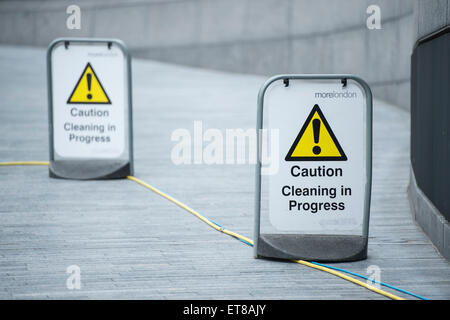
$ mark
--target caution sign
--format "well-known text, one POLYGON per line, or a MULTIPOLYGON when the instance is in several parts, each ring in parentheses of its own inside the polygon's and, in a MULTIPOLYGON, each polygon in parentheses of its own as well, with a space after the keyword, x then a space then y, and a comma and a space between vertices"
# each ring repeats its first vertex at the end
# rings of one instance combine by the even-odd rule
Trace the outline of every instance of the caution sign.
POLYGON ((344 88, 340 79, 327 81, 300 81, 290 80, 288 87, 282 83, 274 85, 267 90, 264 97, 264 113, 263 117, 266 121, 265 128, 269 137, 276 131, 279 136, 278 148, 270 141, 262 141, 262 155, 270 158, 272 170, 267 171, 266 184, 262 184, 262 190, 267 190, 268 199, 267 208, 269 221, 274 229, 274 233, 287 231, 293 232, 327 234, 335 232, 347 234, 354 234, 361 230, 364 219, 366 185, 367 181, 366 158, 367 134, 365 128, 366 93, 357 82, 351 81, 344 88))
MULTIPOLYGON (((121 165, 130 155, 131 120, 130 87, 128 72, 128 53, 120 42, 89 39, 72 40, 66 41, 58 41, 50 47, 51 81, 50 85, 51 93, 51 132, 53 152, 55 159, 68 159, 72 161, 94 160, 101 164, 107 160, 114 163, 110 168, 121 165)), ((99 170, 89 169, 92 175, 99 170)), ((68 169, 64 172, 76 172, 68 169)))
POLYGON ((347 158, 343 150, 321 110, 317 103, 313 108, 301 129, 285 158, 286 161, 346 161, 347 158))
POLYGON ((366 256, 370 199, 371 173, 371 126, 372 106, 370 89, 365 82, 356 77, 341 77, 337 75, 279 75, 265 82, 258 97, 259 157, 255 201, 255 256, 289 259, 302 259, 318 261, 350 261, 362 259, 366 256))
POLYGON ((98 77, 90 63, 88 62, 82 73, 71 94, 67 101, 68 104, 74 104, 78 103, 89 104, 112 104, 100 81, 98 77))

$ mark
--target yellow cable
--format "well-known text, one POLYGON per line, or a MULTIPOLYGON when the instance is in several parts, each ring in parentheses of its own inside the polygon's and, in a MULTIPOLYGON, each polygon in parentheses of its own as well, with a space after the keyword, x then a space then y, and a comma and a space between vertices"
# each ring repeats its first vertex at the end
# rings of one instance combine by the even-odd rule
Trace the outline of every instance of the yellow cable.
POLYGON ((394 300, 407 300, 383 290, 379 289, 364 282, 353 278, 335 270, 318 265, 313 264, 309 262, 302 260, 291 260, 294 262, 319 270, 327 272, 334 275, 351 282, 354 283, 374 292, 387 297, 394 300))
MULTIPOLYGON (((242 240, 254 245, 254 243, 251 239, 234 232, 218 226, 196 211, 167 194, 141 180, 133 176, 127 176, 127 179, 131 180, 139 184, 165 198, 193 215, 214 229, 218 231, 242 240)), ((385 296, 394 300, 405 300, 405 299, 375 287, 337 271, 321 266, 313 264, 303 260, 292 260, 292 261, 302 265, 329 273, 351 282, 370 290, 381 295, 385 296)), ((0 162, 0 166, 32 165, 49 165, 49 162, 43 161, 18 161, 16 162, 0 162)))
POLYGON ((15 162, 2 162, 1 161, 0 166, 9 166, 26 165, 43 165, 48 166, 49 164, 49 162, 45 161, 17 161, 15 162))
MULTIPOLYGON (((253 245, 254 245, 253 240, 239 234, 217 226, 206 218, 196 211, 189 207, 167 194, 152 186, 137 178, 132 176, 128 176, 127 179, 134 181, 143 186, 147 188, 170 201, 192 214, 216 230, 232 236, 245 241, 253 245)), ((387 297, 394 300, 405 300, 405 299, 395 295, 383 290, 377 288, 359 280, 353 278, 335 270, 321 266, 313 264, 303 260, 291 260, 294 262, 319 270, 332 274, 346 280, 370 290, 374 292, 387 297)))
POLYGON ((253 244, 252 240, 248 238, 218 226, 209 220, 193 209, 189 207, 167 194, 154 187, 139 179, 133 176, 128 176, 127 179, 131 180, 137 183, 154 192, 170 201, 195 216, 202 221, 211 227, 218 231, 240 239, 253 244))

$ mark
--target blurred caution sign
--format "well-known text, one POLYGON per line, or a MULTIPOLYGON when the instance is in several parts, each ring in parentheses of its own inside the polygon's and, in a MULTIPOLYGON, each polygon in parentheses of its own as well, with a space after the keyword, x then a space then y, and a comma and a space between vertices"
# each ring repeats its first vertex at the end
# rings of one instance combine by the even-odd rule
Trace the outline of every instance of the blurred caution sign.
POLYGON ((91 159, 110 159, 119 157, 125 152, 127 129, 127 101, 125 63, 124 54, 117 45, 109 47, 105 44, 95 44, 83 45, 71 42, 67 48, 63 45, 57 46, 52 51, 52 72, 53 132, 55 156, 60 156, 66 158, 91 159))
POLYGON ((88 62, 81 75, 81 76, 68 100, 69 104, 83 103, 84 104, 111 104, 110 100, 94 70, 90 63, 88 62))
POLYGON ((49 87, 51 162, 50 168, 56 176, 80 178, 87 178, 110 177, 111 172, 120 171, 122 176, 129 171, 120 169, 126 167, 132 158, 131 109, 130 60, 128 52, 122 42, 113 39, 109 41, 105 39, 57 39, 50 45, 48 55, 49 75, 49 87))
POLYGON ((319 106, 316 104, 313 108, 300 131, 296 139, 292 145, 285 159, 287 161, 344 161, 348 159, 328 123, 319 106))

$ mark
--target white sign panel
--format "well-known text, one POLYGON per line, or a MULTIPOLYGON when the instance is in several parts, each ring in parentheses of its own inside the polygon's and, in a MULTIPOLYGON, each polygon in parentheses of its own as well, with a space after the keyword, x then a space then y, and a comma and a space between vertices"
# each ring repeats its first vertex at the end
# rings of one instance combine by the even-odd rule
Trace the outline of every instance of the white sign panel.
POLYGON ((365 187, 367 182, 366 159, 366 98, 364 90, 356 81, 349 81, 344 87, 339 79, 327 80, 290 80, 289 85, 285 86, 282 80, 277 81, 269 86, 264 97, 264 117, 267 121, 267 129, 278 129, 280 136, 280 160, 278 173, 269 176, 269 219, 272 226, 279 231, 294 231, 304 233, 323 233, 360 234, 364 224, 365 187))
POLYGON ((53 123, 54 151, 56 157, 87 159, 110 159, 120 157, 124 152, 126 147, 127 99, 126 59, 122 50, 116 45, 109 46, 104 43, 90 43, 86 44, 72 43, 67 47, 62 43, 53 48, 51 57, 52 71, 51 75, 52 79, 53 123))

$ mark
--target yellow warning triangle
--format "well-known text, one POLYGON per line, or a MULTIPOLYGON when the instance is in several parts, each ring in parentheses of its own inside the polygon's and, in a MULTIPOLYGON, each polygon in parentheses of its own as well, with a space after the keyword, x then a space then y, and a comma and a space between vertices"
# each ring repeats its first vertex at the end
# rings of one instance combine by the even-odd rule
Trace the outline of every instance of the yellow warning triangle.
POLYGON ((286 161, 345 161, 348 159, 318 105, 316 104, 313 108, 300 131, 298 135, 285 158, 286 161))
POLYGON ((77 103, 90 104, 112 104, 108 96, 95 72, 90 63, 87 64, 72 92, 67 102, 69 104, 77 103))

